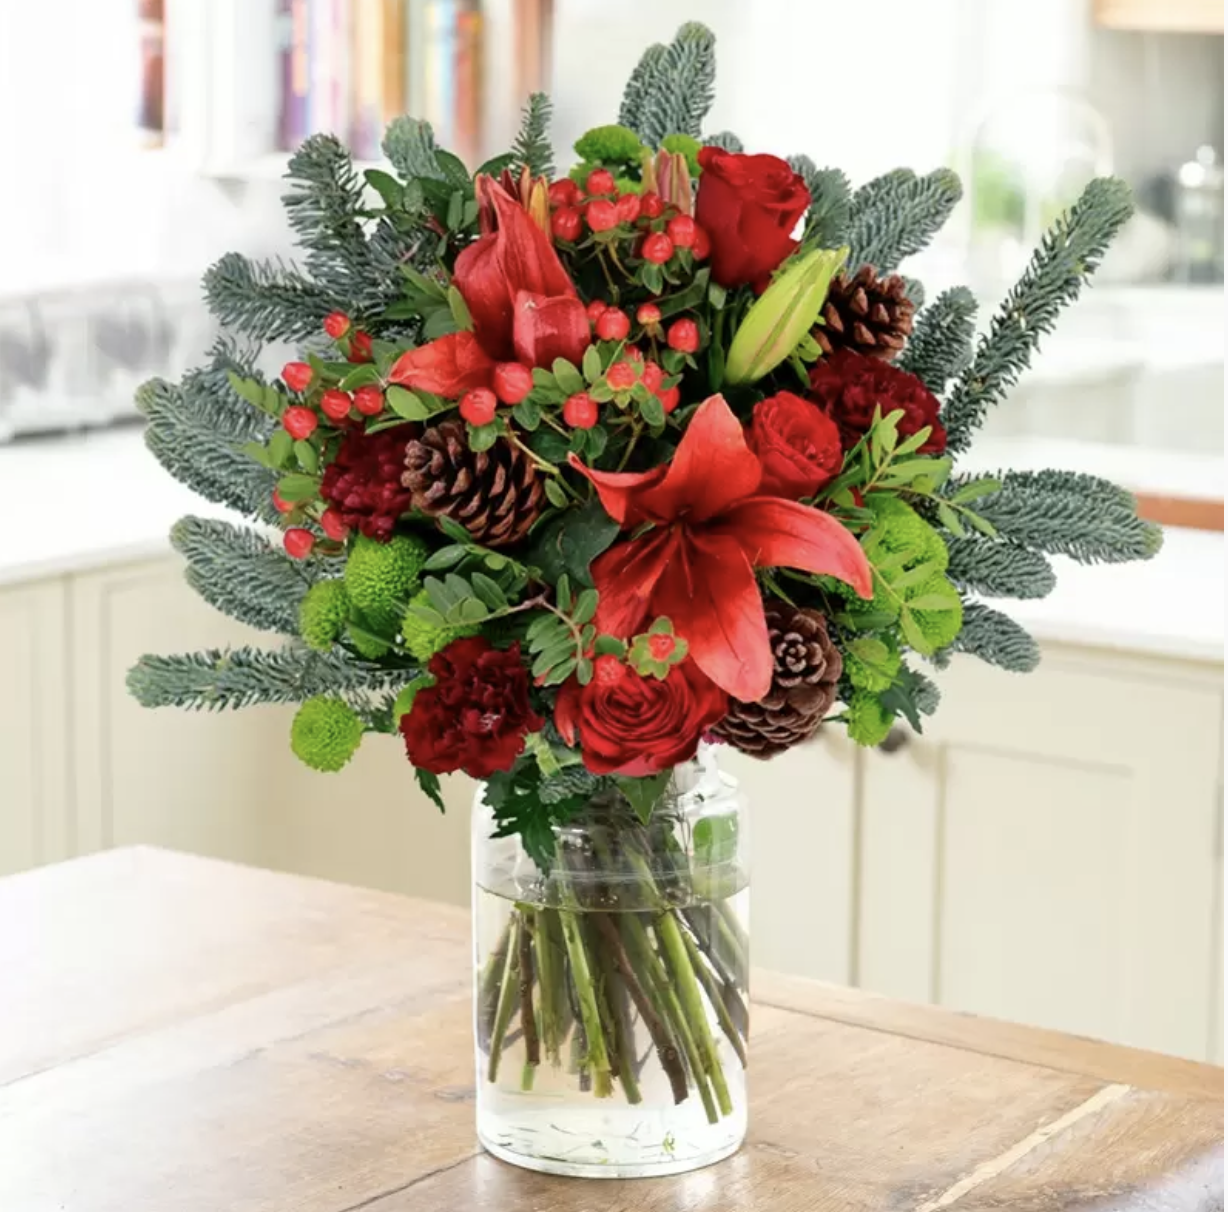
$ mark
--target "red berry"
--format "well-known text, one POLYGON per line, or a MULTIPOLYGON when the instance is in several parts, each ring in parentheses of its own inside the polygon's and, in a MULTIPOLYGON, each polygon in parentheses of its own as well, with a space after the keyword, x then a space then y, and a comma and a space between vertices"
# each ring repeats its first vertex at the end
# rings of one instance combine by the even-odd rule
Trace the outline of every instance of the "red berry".
POLYGON ((666 233, 673 241, 676 246, 682 248, 690 248, 695 244, 697 226, 693 218, 685 215, 677 215, 669 220, 666 227, 666 233))
POLYGON ((626 665, 617 657, 611 654, 604 654, 595 658, 594 663, 594 683, 602 687, 608 687, 616 684, 621 681, 628 671, 626 665))
POLYGON ((548 189, 548 195, 549 203, 552 208, 573 206, 580 200, 582 193, 579 185, 568 177, 552 182, 548 189))
POLYGON ((636 319, 638 323, 645 326, 659 323, 661 316, 660 308, 656 304, 650 303, 644 303, 639 306, 636 313, 636 319))
POLYGON ((341 515, 338 510, 330 507, 326 509, 319 519, 320 527, 330 539, 341 541, 349 535, 349 528, 342 519, 341 515))
POLYGON ((669 261, 674 251, 674 243, 666 233, 651 233, 644 238, 640 254, 643 259, 653 264, 663 264, 669 261))
POLYGON ((609 307, 604 310, 595 322, 595 331, 598 338, 602 340, 621 341, 629 335, 630 329, 630 321, 624 312, 617 308, 609 307))
POLYGON ((294 504, 286 501, 281 496, 278 490, 274 488, 272 494, 272 501, 276 510, 281 513, 289 513, 295 508, 294 504))
POLYGON ((667 342, 670 348, 683 353, 693 353, 699 348, 700 336, 698 324, 693 319, 683 318, 674 322, 667 331, 667 342))
POLYGON ((647 645, 650 657, 657 661, 667 661, 674 655, 677 641, 673 635, 658 633, 650 636, 647 645))
POLYGON ((564 403, 562 413, 565 423, 575 429, 590 429, 596 424, 599 414, 598 404, 585 392, 581 391, 570 396, 564 403))
POLYGON ((616 207, 614 203, 604 198, 596 198, 587 204, 585 212, 586 218, 590 228, 595 232, 600 232, 610 230, 616 227, 619 221, 616 207))
POLYGON ((551 231, 555 238, 568 241, 575 241, 581 236, 583 228, 583 216, 578 209, 569 206, 555 210, 551 216, 551 231))
POLYGON ((680 388, 676 385, 666 390, 657 394, 659 399, 663 407, 664 412, 668 415, 677 407, 680 399, 680 388))
POLYGON ((332 312, 324 319, 323 326, 328 336, 338 341, 347 334, 351 326, 351 319, 342 312, 332 312))
POLYGON ((378 386, 371 384, 359 388, 354 395, 354 404, 357 410, 361 415, 370 417, 379 415, 384 409, 385 404, 383 390, 378 386))
POLYGON ((608 309, 608 304, 602 300, 595 299, 586 306, 586 313, 591 324, 595 324, 600 317, 608 309))
POLYGON ((498 401, 494 392, 487 388, 475 388, 466 392, 460 399, 459 410, 461 417, 470 424, 476 426, 483 426, 493 421, 496 414, 498 401))
POLYGON ((649 191, 640 195, 641 215, 650 219, 659 218, 664 212, 664 203, 660 196, 654 191, 649 191))
POLYGON ((324 392, 321 398, 320 405, 321 409, 330 420, 339 421, 344 420, 349 414, 350 408, 353 402, 351 396, 346 392, 336 389, 329 389, 324 392))
POLYGON ((704 260, 709 256, 711 249, 711 240, 705 229, 697 225, 692 249, 692 253, 696 260, 704 260))
POLYGON ((531 370, 522 364, 514 362, 503 362, 496 366, 493 375, 493 388, 498 400, 507 405, 515 405, 522 401, 532 390, 533 382, 531 370))
POLYGON ((620 361, 611 365, 606 374, 606 381, 614 391, 625 391, 633 387, 637 379, 636 369, 630 362, 620 361))
POLYGON ((282 379, 290 390, 301 393, 310 386, 314 376, 313 368, 309 364, 302 362, 289 362, 282 368, 282 379))
POLYGON ((644 358, 643 352, 636 345, 628 345, 624 347, 623 354, 624 358, 636 362, 642 362, 644 358))
POLYGON ((664 378, 664 374, 660 366, 654 362, 645 362, 641 374, 641 380, 650 392, 655 394, 664 378))
POLYGON ((354 333, 351 339, 348 360, 357 363, 369 362, 373 360, 372 338, 369 333, 359 330, 354 333))
POLYGON ((282 423, 286 431, 296 440, 301 440, 309 438, 318 426, 318 417, 312 409, 304 406, 295 405, 286 409, 282 416, 282 423))
POLYGON ((304 528, 296 527, 288 529, 285 533, 283 541, 285 550, 291 558, 300 560, 306 558, 311 554, 315 541, 314 537, 310 531, 304 528))
POLYGON ((617 187, 613 174, 607 170, 599 168, 589 173, 585 183, 586 192, 590 195, 600 195, 613 193, 617 187))
POLYGON ((641 204, 639 195, 634 193, 627 193, 620 195, 616 203, 616 210, 621 223, 632 223, 639 217, 641 204))

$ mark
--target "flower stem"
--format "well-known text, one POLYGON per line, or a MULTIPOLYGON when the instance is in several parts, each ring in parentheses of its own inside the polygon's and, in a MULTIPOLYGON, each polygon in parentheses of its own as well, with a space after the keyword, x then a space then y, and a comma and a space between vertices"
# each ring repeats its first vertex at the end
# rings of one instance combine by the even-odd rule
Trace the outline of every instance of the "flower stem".
POLYGON ((559 915, 571 968, 574 989, 587 1043, 587 1061, 593 1073, 594 1092, 599 1098, 612 1092, 610 1085, 610 1063, 606 1048, 587 951, 577 914, 570 910, 560 910, 559 915))
POLYGON ((747 1067, 747 1057, 744 1045, 724 999, 722 991, 715 977, 700 953, 694 940, 688 931, 683 931, 682 935, 691 965, 698 977, 711 1005, 716 1014, 720 1026, 743 1067, 747 1067))
POLYGON ((541 1050, 533 1002, 534 968, 530 916, 522 913, 518 932, 518 948, 519 956, 518 987, 521 1025, 525 1041, 525 1065, 535 1067, 540 1064, 541 1050))
POLYGON ((496 1082, 505 1037, 516 1005, 516 987, 519 950, 517 936, 520 926, 519 916, 514 916, 511 923, 511 929, 492 1032, 487 1072, 488 1082, 496 1082))

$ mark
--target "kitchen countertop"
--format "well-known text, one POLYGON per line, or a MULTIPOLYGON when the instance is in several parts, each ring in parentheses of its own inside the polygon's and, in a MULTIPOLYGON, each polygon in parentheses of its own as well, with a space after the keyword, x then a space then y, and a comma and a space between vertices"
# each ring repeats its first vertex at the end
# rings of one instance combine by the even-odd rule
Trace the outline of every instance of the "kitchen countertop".
POLYGON ((198 1212, 235 1208, 324 1212, 521 1212, 640 1208, 643 1212, 870 1208, 962 1212, 991 1208, 1138 1208, 1206 1210, 1223 1206, 1223 1069, 764 972, 753 975, 749 1136, 731 1160, 684 1176, 629 1183, 555 1178, 515 1169, 482 1152, 475 1136, 469 919, 463 910, 394 895, 145 848, 106 852, 0 880, 0 967, 22 996, 0 1000, 0 1208, 84 1212, 198 1212))
MULTIPOLYGON (((187 512, 225 518, 227 511, 201 500, 169 476, 145 450, 139 426, 0 445, 0 508, 11 523, 31 511, 38 525, 9 525, 0 553, 0 585, 167 555, 169 526, 187 512)), ((1224 542, 1222 533, 1169 529, 1162 552, 1149 563, 1086 567, 1061 559, 1057 590, 1041 602, 995 602, 1044 640, 1110 647, 1196 660, 1222 661, 1224 644, 1224 542)), ((961 470, 992 470, 1002 467, 1067 467, 1105 475, 1137 491, 1222 497, 1223 456, 1200 456, 1062 441, 1017 439, 979 443, 960 463, 961 470)))

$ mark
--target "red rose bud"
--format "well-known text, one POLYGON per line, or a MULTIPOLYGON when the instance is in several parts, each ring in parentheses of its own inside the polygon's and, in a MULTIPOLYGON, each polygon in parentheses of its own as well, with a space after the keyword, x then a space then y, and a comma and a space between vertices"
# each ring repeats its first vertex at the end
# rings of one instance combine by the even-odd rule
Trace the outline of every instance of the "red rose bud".
POLYGON ((599 168, 589 173, 585 183, 586 192, 590 195, 602 195, 614 193, 617 185, 614 176, 608 170, 599 168))
POLYGON ((318 418, 315 412, 308 407, 295 405, 286 409, 282 416, 282 424, 286 431, 296 440, 303 440, 309 438, 314 432, 318 425, 318 418))
POLYGON ((351 338, 348 360, 355 363, 364 363, 373 361, 373 348, 371 335, 363 331, 356 331, 351 338))
POLYGON ((659 194, 654 191, 648 191, 640 194, 640 215, 651 220, 660 217, 664 211, 664 203, 659 194))
POLYGON ((550 225, 552 235, 557 239, 574 242, 581 236, 583 229, 583 217, 580 211, 573 207, 567 206, 555 210, 551 216, 550 225))
POLYGON ((350 533, 349 528, 343 520, 337 510, 330 507, 324 511, 319 520, 320 527, 329 538, 338 541, 344 541, 350 533))
POLYGON ((652 303, 646 303, 639 306, 636 313, 636 319, 639 324, 646 327, 657 324, 661 321, 661 312, 659 307, 652 303))
POLYGON ((661 367, 656 362, 646 362, 642 369, 641 380, 649 391, 655 394, 658 390, 664 377, 661 367))
POLYGON ((608 307, 598 317, 595 324, 595 332, 599 339, 613 341, 622 341, 630 334, 630 321, 624 312, 616 308, 608 307))
POLYGON ((620 361, 611 365, 606 374, 606 380, 609 386, 615 391, 623 391, 631 389, 637 380, 636 368, 626 361, 620 361))
POLYGON ((306 559, 312 552, 315 542, 314 537, 310 531, 304 528, 295 527, 289 529, 285 532, 283 542, 285 550, 290 557, 297 560, 306 559))
POLYGON ((275 508, 278 512, 285 514, 290 512, 295 508, 295 504, 284 500, 275 487, 272 492, 272 501, 275 508))
POLYGON ((585 210, 585 216, 591 230, 595 232, 601 232, 610 230, 616 227, 619 221, 616 205, 605 198, 596 198, 588 203, 585 210))
POLYGON ((657 395, 667 416, 677 407, 680 400, 680 388, 676 385, 656 394, 657 395))
POLYGON ((607 309, 609 305, 603 300, 595 299, 586 306, 586 313, 591 324, 595 324, 600 317, 607 309))
POLYGON ((843 462, 843 451, 838 426, 814 404, 786 391, 755 404, 746 434, 747 444, 758 457, 764 469, 759 488, 761 493, 795 499, 810 497, 839 473, 843 462))
POLYGON ((353 400, 348 393, 337 389, 329 389, 324 392, 321 398, 320 407, 326 417, 333 421, 340 421, 348 417, 353 400))
POLYGON ((309 364, 302 362, 289 362, 282 368, 282 379, 290 390, 299 393, 306 391, 310 386, 314 377, 314 371, 309 364))
POLYGON ((691 248, 696 241, 697 226, 694 220, 688 215, 678 215, 669 220, 666 227, 666 233, 673 241, 676 246, 682 248, 691 248))
POLYGON ((514 361, 497 364, 492 377, 494 392, 499 401, 507 405, 519 404, 532 391, 533 383, 531 369, 514 361))
POLYGON ((476 388, 465 393, 460 400, 459 411, 462 418, 470 424, 476 426, 483 426, 494 420, 497 408, 497 400, 494 392, 487 388, 476 388))
POLYGON ((634 222, 640 214, 640 198, 638 194, 632 193, 621 194, 616 203, 616 210, 620 222, 629 224, 634 222))
POLYGON ((323 326, 328 336, 336 340, 342 339, 350 329, 351 322, 348 316, 340 312, 334 312, 325 317, 323 326))
POLYGON ((653 264, 661 265, 669 261, 674 251, 674 243, 668 235, 663 233, 650 233, 644 238, 640 252, 643 259, 653 264))
POLYGON ((377 416, 383 412, 385 404, 384 391, 376 385, 366 385, 358 389, 354 395, 354 406, 361 415, 369 417, 377 416))
POLYGON ((569 178, 565 178, 552 182, 548 188, 548 199, 552 208, 573 207, 579 202, 582 196, 582 192, 578 184, 569 178))
POLYGON ((698 325, 693 319, 683 318, 674 322, 667 331, 667 343, 671 349, 685 353, 693 353, 699 348, 700 340, 700 333, 698 325))
POLYGON ((599 416, 599 405, 584 391, 571 395, 564 403, 562 413, 565 423, 574 429, 590 429, 596 424, 599 416))

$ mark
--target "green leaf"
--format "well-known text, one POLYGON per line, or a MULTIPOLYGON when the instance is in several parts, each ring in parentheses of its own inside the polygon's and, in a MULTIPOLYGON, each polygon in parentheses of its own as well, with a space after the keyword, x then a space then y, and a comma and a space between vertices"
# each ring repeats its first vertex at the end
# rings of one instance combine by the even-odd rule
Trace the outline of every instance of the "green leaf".
POLYGON ((909 609, 937 611, 949 611, 955 608, 955 599, 943 594, 924 594, 908 600, 909 609))
POLYGON ((880 666, 886 663, 890 657, 890 651, 885 642, 874 637, 862 636, 853 640, 849 645, 849 650, 861 660, 872 666, 880 666))
POLYGON ((266 386, 264 390, 264 400, 263 409, 273 417, 280 417, 287 405, 286 400, 274 386, 266 386))
POLYGON ((934 561, 927 561, 895 577, 885 578, 895 590, 902 591, 914 585, 921 584, 940 570, 938 563, 934 561))
POLYGON ((951 501, 958 504, 963 504, 1001 490, 1002 484, 1000 480, 990 477, 984 477, 965 484, 949 497, 951 501))
POLYGON ((405 388, 398 385, 392 385, 387 388, 385 395, 387 405, 398 416, 406 420, 415 421, 426 420, 431 414, 417 395, 405 388))
POLYGON ((642 778, 630 778, 623 776, 614 776, 614 782, 630 804, 641 822, 647 826, 654 808, 661 798, 669 782, 671 772, 665 771, 658 774, 642 778))
POLYGON ((592 679, 594 672, 594 665, 591 659, 585 658, 580 660, 577 666, 576 673, 577 681, 582 685, 587 685, 592 679))
POLYGON ((544 641, 549 643, 549 637, 554 630, 566 630, 566 625, 554 614, 547 612, 541 612, 535 616, 526 631, 526 639, 532 651, 540 651, 544 641))
POLYGON ((447 298, 450 312, 458 330, 467 331, 472 330, 473 322, 468 307, 459 289, 453 284, 448 287, 447 298))
POLYGON ((556 586, 556 596, 558 608, 565 612, 571 611, 573 599, 569 575, 565 571, 558 579, 556 586))
POLYGON ((566 681, 576 670, 578 666, 578 660, 575 656, 557 666, 547 674, 543 681, 543 686, 550 686, 559 685, 566 681))
POLYGON ((454 567, 464 559, 467 553, 465 548, 459 545, 451 545, 440 549, 431 554, 422 566, 425 571, 441 571, 454 567))
POLYGON ((459 523, 447 516, 441 516, 435 520, 439 528, 446 536, 463 545, 471 545, 473 540, 469 532, 459 523))
POLYGON ((708 301, 714 310, 722 310, 725 304, 727 293, 725 288, 714 282, 710 282, 708 289, 708 301))
POLYGON ((736 814, 730 813, 703 817, 696 821, 693 830, 693 841, 697 866, 714 867, 732 862, 737 855, 738 829, 736 814))
POLYGON ((538 428, 541 418, 541 408, 538 401, 529 396, 517 403, 512 410, 513 417, 520 426, 527 431, 532 432, 538 428))
POLYGON ((508 600, 501 587, 491 578, 480 572, 474 572, 470 578, 473 591, 490 610, 497 611, 507 608, 508 600))
POLYGON ((564 358, 557 358, 553 361, 551 369, 555 380, 559 387, 567 396, 583 391, 586 385, 585 379, 577 368, 564 358))
POLYGON ((585 587, 593 585, 589 569, 593 560, 610 546, 618 535, 619 526, 605 511, 596 498, 580 506, 567 509, 551 517, 535 532, 533 546, 526 562, 540 569, 546 580, 554 584, 566 573, 578 585, 585 587))
POLYGON ((265 401, 265 386, 256 380, 241 377, 234 370, 227 370, 227 378, 233 390, 243 399, 258 409, 266 412, 265 401))
POLYGON ((367 169, 364 174, 366 181, 379 194, 388 210, 400 209, 405 187, 394 176, 380 169, 367 169))
POLYGON ((409 606, 407 613, 435 628, 443 628, 446 624, 446 620, 443 614, 436 610, 422 605, 409 606))
POLYGON ((587 459, 590 464, 596 462, 600 457, 606 448, 609 436, 607 431, 602 425, 595 425, 586 431, 585 446, 587 459))
POLYGON ((467 426, 469 448, 476 453, 490 449, 502 434, 502 425, 497 421, 493 421, 488 424, 480 426, 475 426, 471 424, 467 426))
POLYGON ((279 428, 270 435, 267 445, 268 465, 276 468, 283 467, 288 463, 294 451, 295 443, 287 431, 279 428))
POLYGON ((458 190, 452 193, 449 198, 445 218, 445 224, 449 231, 458 231, 462 225, 464 210, 464 194, 458 190))
POLYGON ((262 466, 276 470, 276 465, 264 443, 256 441, 250 441, 243 444, 240 448, 241 452, 262 466))
POLYGON ((294 454, 300 467, 309 474, 316 474, 319 469, 319 453, 309 440, 298 440, 293 443, 294 454))
POLYGON ((350 372, 341 379, 338 385, 341 390, 352 391, 359 387, 380 382, 380 374, 373 363, 361 363, 353 368, 350 372))
POLYGON ((988 537, 995 538, 998 534, 997 528, 987 519, 980 515, 970 511, 966 511, 964 516, 966 521, 979 532, 988 537))
POLYGON ((539 430, 529 435, 527 443, 533 451, 546 461, 557 464, 566 462, 568 450, 568 439, 554 430, 549 428, 539 430))
POLYGON ((569 498, 564 488, 553 476, 545 479, 544 489, 547 500, 554 506, 564 510, 569 504, 569 498))
POLYGON ((484 602, 475 597, 465 599, 459 603, 457 608, 461 623, 478 623, 487 618, 489 611, 484 602))
POLYGON ((966 532, 955 511, 949 505, 942 501, 937 501, 937 512, 940 521, 945 528, 960 537, 964 537, 966 532))
POLYGON ((578 626, 590 622, 596 614, 599 598, 596 589, 588 588, 582 590, 577 599, 572 615, 572 619, 578 626))
POLYGON ((640 404, 640 414, 644 421, 653 429, 658 429, 664 426, 666 415, 660 399, 654 395, 647 400, 640 404))
POLYGON ((426 795, 443 813, 447 810, 441 794, 441 784, 438 776, 428 771, 415 767, 415 777, 419 786, 426 795))
POLYGON ((621 658, 626 656, 627 646, 623 641, 611 635, 602 635, 596 638, 593 649, 594 656, 611 655, 621 658))
POLYGON ((311 475, 293 473, 282 477, 278 482, 277 490, 282 499, 289 503, 298 503, 314 499, 318 495, 319 481, 311 475))
POLYGON ((908 608, 904 608, 901 612, 899 621, 902 632, 907 643, 917 652, 923 655, 928 655, 933 651, 933 647, 927 639, 908 608))
POLYGON ((603 375, 603 370, 601 358, 598 348, 594 345, 590 345, 584 353, 581 367, 585 380, 590 384, 596 383, 603 375))

